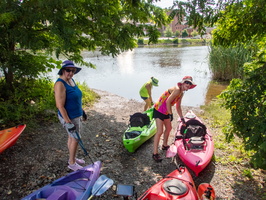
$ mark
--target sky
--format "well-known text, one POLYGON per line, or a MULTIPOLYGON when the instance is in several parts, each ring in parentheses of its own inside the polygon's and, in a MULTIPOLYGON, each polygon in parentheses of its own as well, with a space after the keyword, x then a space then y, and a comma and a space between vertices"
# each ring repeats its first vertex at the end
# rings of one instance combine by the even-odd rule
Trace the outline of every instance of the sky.
POLYGON ((162 8, 168 8, 173 5, 173 0, 162 0, 156 3, 153 3, 156 5, 162 8))

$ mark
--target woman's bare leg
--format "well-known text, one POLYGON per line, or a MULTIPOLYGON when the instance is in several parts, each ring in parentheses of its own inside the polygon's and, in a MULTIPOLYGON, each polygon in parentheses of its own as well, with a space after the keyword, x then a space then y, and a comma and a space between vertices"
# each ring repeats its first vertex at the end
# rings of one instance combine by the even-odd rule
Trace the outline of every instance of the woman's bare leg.
POLYGON ((170 119, 166 119, 165 121, 164 119, 164 124, 165 128, 163 140, 163 145, 166 146, 168 145, 168 140, 170 133, 172 129, 172 125, 170 119))
POLYGON ((158 149, 160 138, 163 132, 163 121, 158 118, 156 118, 156 126, 157 130, 154 137, 154 143, 153 150, 153 154, 158 154, 158 149))

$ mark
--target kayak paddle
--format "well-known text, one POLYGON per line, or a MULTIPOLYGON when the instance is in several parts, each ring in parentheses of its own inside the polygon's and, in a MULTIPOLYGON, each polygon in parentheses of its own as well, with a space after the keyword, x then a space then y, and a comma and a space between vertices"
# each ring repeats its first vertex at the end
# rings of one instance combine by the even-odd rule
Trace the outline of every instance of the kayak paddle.
POLYGON ((114 181, 106 176, 107 175, 101 175, 96 181, 94 185, 93 184, 92 192, 91 196, 87 199, 89 200, 92 199, 93 196, 98 196, 102 194, 110 188, 114 183, 114 181))
POLYGON ((75 134, 76 132, 76 138, 78 141, 78 143, 84 152, 85 155, 88 155, 88 153, 84 146, 82 141, 80 137, 78 132, 76 130, 75 134))
POLYGON ((82 149, 85 155, 88 156, 89 156, 90 159, 92 163, 94 163, 92 159, 89 155, 83 144, 83 143, 78 132, 76 130, 75 134, 76 132, 76 137, 75 138, 77 139, 78 143, 82 149))

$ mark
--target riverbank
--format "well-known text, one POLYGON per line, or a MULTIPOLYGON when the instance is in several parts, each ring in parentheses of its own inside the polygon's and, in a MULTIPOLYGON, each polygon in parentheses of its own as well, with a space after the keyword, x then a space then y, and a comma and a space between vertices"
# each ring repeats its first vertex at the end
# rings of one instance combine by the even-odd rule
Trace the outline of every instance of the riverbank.
MULTIPOLYGON (((80 148, 77 156, 85 158, 87 164, 91 163, 90 156, 93 161, 100 160, 102 163, 101 173, 106 175, 114 180, 114 187, 110 188, 107 192, 100 197, 94 198, 107 200, 118 199, 124 199, 115 195, 115 184, 129 184, 134 185, 138 196, 177 167, 171 161, 171 159, 165 158, 162 163, 155 163, 152 159, 151 154, 153 142, 153 138, 144 144, 133 154, 127 152, 122 143, 122 136, 127 127, 130 115, 138 111, 142 111, 143 104, 134 100, 130 100, 104 91, 95 90, 102 97, 93 107, 85 109, 88 115, 88 120, 84 123, 82 137, 85 146, 89 153, 89 157, 84 157, 83 152, 80 148)), ((0 174, 1 178, 0 183, 0 199, 5 200, 17 200, 27 195, 37 189, 70 172, 67 168, 67 163, 68 157, 66 143, 66 134, 57 121, 51 124, 45 124, 35 130, 25 130, 19 139, 16 145, 7 150, 0 155, 0 174)), ((244 162, 238 165, 232 164, 224 164, 215 161, 215 157, 226 157, 231 156, 225 154, 222 149, 215 149, 215 155, 213 160, 205 170, 197 177, 192 174, 196 186, 203 182, 209 182, 214 187, 216 194, 218 200, 231 199, 241 200, 245 199, 260 200, 264 198, 261 194, 264 189, 265 193, 265 171, 259 170, 252 170, 253 174, 253 178, 248 178, 242 174, 243 168, 249 165, 244 162)), ((219 129, 211 126, 211 122, 207 117, 203 120, 211 130, 215 141, 219 134, 219 129)), ((193 110, 196 114, 202 115, 204 111, 199 108, 193 107, 183 107, 183 113, 189 110, 193 110)), ((177 122, 176 112, 174 111, 173 129, 168 143, 170 144, 173 140, 173 136, 177 122)))

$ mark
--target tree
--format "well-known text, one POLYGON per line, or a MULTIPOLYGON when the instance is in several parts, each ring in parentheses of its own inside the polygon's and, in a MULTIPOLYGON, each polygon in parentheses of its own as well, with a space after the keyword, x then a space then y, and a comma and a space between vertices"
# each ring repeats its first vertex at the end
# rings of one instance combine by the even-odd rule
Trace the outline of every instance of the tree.
POLYGON ((194 31, 190 34, 194 37, 198 35, 198 33, 196 30, 192 30, 194 31))
POLYGON ((55 67, 61 64, 56 60, 61 56, 65 57, 81 64, 93 67, 93 65, 82 61, 81 51, 84 50, 94 51, 98 47, 102 53, 115 56, 121 52, 136 47, 136 38, 146 35, 144 31, 148 31, 149 41, 155 43, 160 35, 157 28, 168 23, 167 16, 162 9, 153 5, 151 0, 146 1, 142 0, 131 1, 127 0, 100 0, 96 1, 92 0, 64 0, 60 1, 48 0, 5 0, 0 2, 0 68, 4 75, 7 91, 12 91, 14 82, 21 80, 21 77, 30 78, 36 78, 42 73, 55 67), (153 21, 153 25, 150 25, 149 21, 153 21))
POLYGON ((176 30, 178 31, 175 31, 174 35, 177 37, 181 36, 180 35, 180 31, 176 30))
POLYGON ((220 45, 229 46, 233 44, 237 44, 239 42, 243 42, 245 43, 256 38, 257 41, 262 40, 265 36, 266 17, 265 16, 266 11, 265 8, 265 0, 218 0, 220 1, 212 0, 180 1, 176 0, 172 9, 170 16, 172 18, 176 15, 180 21, 185 18, 187 25, 192 26, 197 29, 200 35, 203 35, 205 32, 205 27, 213 27, 214 25, 218 25, 214 32, 213 31, 214 42, 216 45, 220 45))
POLYGON ((164 33, 165 37, 169 37, 167 38, 172 37, 173 33, 171 30, 172 29, 168 26, 166 29, 165 34, 164 33))
POLYGON ((265 157, 266 151, 266 120, 265 116, 266 110, 266 80, 265 76, 266 68, 266 61, 262 66, 261 62, 254 61, 253 63, 247 64, 246 63, 245 70, 246 75, 244 80, 238 79, 233 79, 228 87, 220 96, 225 102, 224 107, 231 110, 231 121, 226 130, 226 135, 229 142, 233 138, 235 134, 245 142, 245 148, 248 150, 254 150, 255 152, 253 156, 252 161, 255 167, 260 167, 266 169, 266 161, 265 157))
POLYGON ((251 41, 251 40, 260 41, 265 37, 266 19, 265 15, 266 13, 265 0, 244 0, 236 3, 231 4, 227 5, 219 19, 217 21, 217 27, 213 33, 214 40, 214 44, 226 46, 235 45, 238 43, 247 43, 251 41))
POLYGON ((186 29, 182 31, 182 38, 188 37, 189 34, 188 33, 186 29))
MULTIPOLYGON (((213 26, 219 18, 221 14, 221 12, 220 12, 224 7, 224 1, 227 1, 225 0, 219 0, 217 4, 215 0, 204 0, 184 1, 180 1, 176 0, 173 5, 171 13, 168 17, 172 18, 176 15, 180 24, 185 18, 185 20, 187 25, 191 26, 195 29, 196 27, 198 31, 200 35, 201 35, 205 34, 206 30, 205 28, 206 26, 210 27, 214 27, 213 26)), ((230 0, 233 1, 235 0, 230 0)))
POLYGON ((180 1, 175 1, 175 8, 171 15, 186 15, 188 21, 188 25, 198 27, 200 34, 204 33, 204 26, 210 26, 217 25, 217 29, 213 33, 213 44, 217 46, 229 47, 240 44, 244 46, 252 41, 260 48, 254 55, 252 62, 244 64, 243 68, 245 73, 242 79, 233 79, 227 89, 221 96, 225 101, 224 106, 231 111, 231 121, 226 130, 227 139, 229 140, 236 134, 243 139, 246 149, 255 151, 252 161, 255 167, 261 167, 266 169, 266 131, 265 127, 266 97, 265 73, 266 69, 266 47, 265 49, 266 41, 266 17, 265 0, 221 0, 216 4, 211 0, 197 0, 184 3, 180 1))

